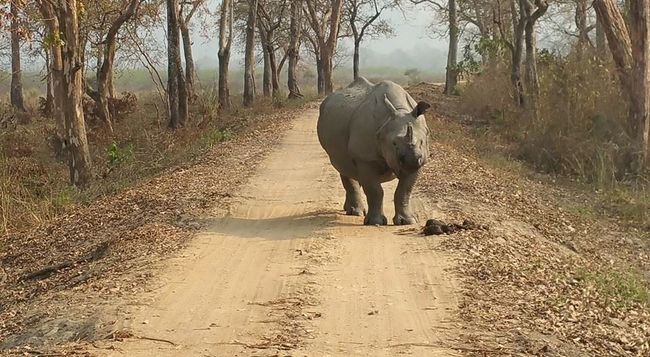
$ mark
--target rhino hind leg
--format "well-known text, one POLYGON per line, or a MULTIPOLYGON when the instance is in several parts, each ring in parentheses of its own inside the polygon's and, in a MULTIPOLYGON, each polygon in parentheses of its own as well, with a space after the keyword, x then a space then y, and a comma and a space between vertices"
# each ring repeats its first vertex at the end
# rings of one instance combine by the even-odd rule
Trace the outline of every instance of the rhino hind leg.
POLYGON ((355 180, 345 176, 341 175, 341 180, 346 192, 346 197, 344 205, 344 209, 347 215, 354 216, 366 216, 366 211, 361 194, 361 189, 359 183, 355 180))

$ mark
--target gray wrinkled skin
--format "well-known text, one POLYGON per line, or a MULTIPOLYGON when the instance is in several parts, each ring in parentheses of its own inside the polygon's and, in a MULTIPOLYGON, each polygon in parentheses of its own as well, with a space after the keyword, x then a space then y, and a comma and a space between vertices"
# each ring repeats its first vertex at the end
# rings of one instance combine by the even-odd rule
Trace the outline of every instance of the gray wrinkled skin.
POLYGON ((387 219, 383 212, 383 190, 380 184, 397 178, 399 181, 394 198, 396 216, 392 219, 395 225, 415 224, 416 220, 410 208, 409 202, 412 189, 421 167, 429 160, 429 131, 423 114, 430 105, 423 102, 417 103, 401 86, 389 81, 384 81, 374 84, 361 77, 345 88, 330 95, 322 102, 317 127, 319 141, 329 156, 331 163, 340 174, 346 193, 344 209, 348 215, 366 215, 364 225, 387 225, 387 219), (367 198, 368 210, 366 214, 361 193, 362 188, 367 198))

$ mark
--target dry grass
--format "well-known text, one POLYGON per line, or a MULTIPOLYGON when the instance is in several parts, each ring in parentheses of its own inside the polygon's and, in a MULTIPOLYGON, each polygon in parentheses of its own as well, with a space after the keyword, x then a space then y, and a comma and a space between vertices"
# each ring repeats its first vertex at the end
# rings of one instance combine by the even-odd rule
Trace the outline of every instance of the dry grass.
MULTIPOLYGON (((80 191, 68 185, 68 171, 65 163, 55 159, 48 140, 55 127, 51 119, 39 117, 36 113, 29 113, 26 117, 30 119, 22 123, 6 104, 0 108, 0 122, 5 124, 0 132, 0 231, 4 234, 25 231, 53 218, 78 204, 88 203, 101 197, 118 192, 138 182, 148 179, 168 168, 188 162, 209 148, 229 139, 250 121, 259 115, 275 111, 278 107, 303 104, 305 100, 288 102, 278 99, 261 99, 254 108, 246 109, 237 106, 229 113, 219 113, 216 106, 217 99, 214 91, 203 91, 191 108, 191 119, 185 128, 173 132, 167 128, 164 106, 154 93, 139 94, 137 111, 117 120, 114 137, 108 136, 101 127, 90 127, 88 132, 95 177, 93 184, 86 190, 80 191)), ((37 97, 29 100, 34 108, 37 97)))
POLYGON ((600 193, 597 208, 650 229, 650 198, 648 177, 635 177, 627 172, 628 153, 631 142, 624 129, 627 112, 627 104, 620 94, 616 78, 608 64, 595 59, 562 58, 543 53, 540 57, 540 71, 541 93, 539 118, 534 121, 528 119, 524 112, 514 105, 509 77, 506 67, 486 72, 475 78, 462 90, 461 105, 465 113, 473 117, 472 122, 477 137, 487 144, 483 145, 487 152, 499 152, 498 156, 504 156, 527 163, 538 171, 562 176, 600 193))

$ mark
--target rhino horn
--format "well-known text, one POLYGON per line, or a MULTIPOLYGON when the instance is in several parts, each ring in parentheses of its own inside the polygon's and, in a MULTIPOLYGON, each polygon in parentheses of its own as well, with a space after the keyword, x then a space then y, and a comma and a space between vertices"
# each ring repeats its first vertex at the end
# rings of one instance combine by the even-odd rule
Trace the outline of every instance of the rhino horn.
POLYGON ((384 102, 387 108, 388 108, 392 115, 395 115, 397 112, 396 108, 394 106, 388 98, 386 94, 384 96, 384 102))
POLYGON ((411 143, 413 140, 413 128, 411 123, 408 123, 407 127, 406 138, 407 142, 411 143))
POLYGON ((431 105, 423 101, 420 101, 414 109, 412 113, 415 118, 416 116, 416 118, 425 113, 427 109, 428 109, 432 106, 431 105))

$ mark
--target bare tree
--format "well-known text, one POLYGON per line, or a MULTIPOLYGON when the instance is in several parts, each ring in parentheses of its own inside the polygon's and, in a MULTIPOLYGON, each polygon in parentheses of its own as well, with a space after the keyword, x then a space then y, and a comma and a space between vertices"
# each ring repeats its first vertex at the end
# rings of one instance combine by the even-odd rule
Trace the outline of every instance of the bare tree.
MULTIPOLYGON (((410 0, 414 4, 428 3, 434 6, 440 12, 447 12, 448 20, 449 36, 445 82, 445 86, 444 93, 448 95, 455 93, 458 80, 458 67, 457 63, 459 35, 458 6, 456 0, 448 0, 446 8, 441 4, 433 0, 410 0)), ((471 22, 476 23, 479 28, 483 28, 481 20, 478 16, 471 22)), ((472 7, 475 12, 480 5, 476 4, 472 7)), ((467 15, 468 20, 473 18, 467 15)))
POLYGON ((263 90, 264 96, 277 95, 279 91, 279 66, 276 57, 277 37, 276 33, 281 26, 285 22, 284 16, 287 6, 286 0, 282 0, 272 4, 262 1, 258 2, 258 21, 257 21, 263 53, 264 63, 263 90))
POLYGON ((188 96, 192 102, 195 95, 195 88, 196 74, 193 56, 191 35, 189 27, 192 19, 197 10, 202 6, 205 0, 194 0, 193 2, 189 3, 182 2, 179 17, 179 22, 180 30, 183 42, 183 52, 185 59, 185 77, 188 96), (189 11, 187 9, 189 5, 189 11))
POLYGON ((446 75, 444 93, 448 95, 455 94, 458 81, 457 58, 459 33, 456 0, 448 0, 449 14, 449 44, 447 60, 446 75))
POLYGON ((544 0, 535 0, 535 6, 528 0, 520 0, 520 6, 524 9, 525 18, 520 19, 520 21, 525 21, 525 35, 526 57, 525 63, 526 69, 526 76, 525 76, 527 91, 527 95, 530 101, 530 109, 532 112, 533 118, 537 118, 539 111, 539 80, 537 68, 537 62, 536 55, 537 51, 535 26, 539 18, 545 14, 548 8, 548 3, 544 0))
POLYGON ((623 91, 630 103, 627 129, 627 133, 634 143, 629 164, 629 168, 634 172, 640 174, 648 163, 650 120, 650 52, 648 41, 650 40, 650 4, 648 0, 629 0, 629 25, 627 25, 621 12, 615 0, 595 0, 593 4, 598 16, 602 21, 608 44, 616 65, 619 78, 623 91))
POLYGON ((319 79, 318 94, 328 94, 334 91, 333 76, 333 60, 338 41, 343 7, 343 0, 320 1, 318 0, 303 0, 307 7, 308 21, 312 31, 315 36, 313 40, 314 49, 317 55, 317 68, 319 79))
POLYGON ((289 64, 288 65, 288 82, 287 82, 289 93, 289 98, 301 98, 303 96, 298 85, 297 76, 297 68, 300 57, 300 43, 302 23, 302 0, 293 0, 291 3, 289 46, 287 52, 289 64))
POLYGON ((380 5, 377 0, 349 0, 344 3, 345 17, 349 26, 353 39, 354 44, 353 65, 353 78, 356 79, 359 77, 360 47, 361 43, 366 35, 373 36, 388 34, 392 33, 392 28, 384 21, 378 21, 383 11, 395 4, 394 2, 385 2, 380 5))
POLYGON ((178 0, 167 0, 167 29, 168 59, 168 95, 169 117, 169 127, 173 129, 181 127, 186 123, 188 115, 188 104, 187 91, 181 61, 180 54, 179 13, 179 7, 178 0))
POLYGON ((248 0, 249 7, 248 12, 248 17, 246 25, 246 33, 244 75, 244 87, 243 102, 244 106, 251 106, 254 104, 256 93, 255 93, 254 70, 254 58, 255 36, 255 32, 257 17, 258 0, 248 0))
POLYGON ((25 112, 26 110, 23 92, 21 62, 21 48, 20 44, 21 40, 20 27, 20 19, 19 8, 23 5, 21 0, 11 0, 10 5, 11 25, 10 23, 11 60, 11 70, 12 72, 10 90, 10 97, 11 105, 17 110, 25 112))
POLYGON ((589 26, 587 23, 588 15, 588 11, 587 0, 576 0, 575 17, 575 23, 578 33, 577 51, 580 59, 583 53, 586 48, 591 46, 591 42, 589 36, 589 32, 595 28, 595 25, 589 26))
POLYGON ((58 130, 68 157, 70 181, 75 186, 83 187, 90 183, 92 175, 92 167, 82 107, 83 72, 82 49, 80 45, 78 16, 79 10, 76 0, 64 0, 52 1, 38 0, 37 4, 48 28, 49 39, 48 44, 51 48, 53 57, 51 70, 53 75, 53 84, 55 96, 55 117, 57 121, 58 130))
POLYGON ((107 128, 112 135, 113 131, 112 121, 108 98, 113 95, 111 92, 114 63, 116 50, 117 36, 122 26, 134 16, 142 0, 129 0, 125 8, 121 10, 119 15, 111 24, 104 39, 101 43, 99 47, 101 51, 98 57, 97 84, 97 91, 96 95, 91 95, 96 101, 100 119, 104 121, 107 128))
POLYGON ((219 102, 219 107, 223 109, 229 109, 231 105, 229 89, 228 76, 231 47, 233 35, 233 5, 232 0, 223 0, 220 9, 219 42, 218 58, 219 64, 218 92, 219 102))

